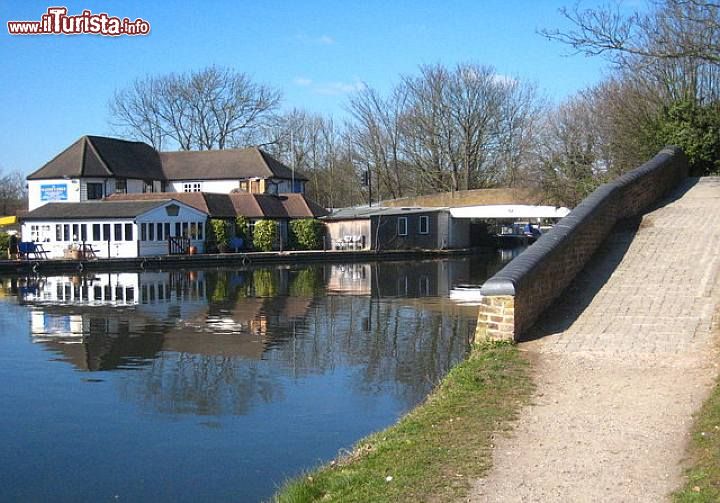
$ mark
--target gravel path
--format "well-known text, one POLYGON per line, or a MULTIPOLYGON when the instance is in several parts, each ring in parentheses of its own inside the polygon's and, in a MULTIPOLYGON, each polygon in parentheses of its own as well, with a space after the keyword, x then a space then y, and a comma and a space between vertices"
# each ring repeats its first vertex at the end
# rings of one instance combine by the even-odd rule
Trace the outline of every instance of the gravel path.
POLYGON ((468 502, 522 502, 661 501, 682 484, 683 458, 693 415, 708 395, 718 372, 714 317, 720 305, 720 177, 689 180, 676 197, 644 216, 639 225, 629 224, 614 231, 601 250, 563 296, 529 334, 533 340, 519 345, 535 362, 537 390, 532 404, 523 410, 512 434, 496 437, 493 468, 486 478, 476 481, 468 502))

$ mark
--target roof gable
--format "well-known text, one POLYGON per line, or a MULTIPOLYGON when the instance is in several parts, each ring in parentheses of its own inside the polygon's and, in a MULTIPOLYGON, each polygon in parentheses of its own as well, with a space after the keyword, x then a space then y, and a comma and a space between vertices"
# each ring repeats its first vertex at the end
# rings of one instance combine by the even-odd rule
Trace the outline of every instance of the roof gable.
POLYGON ((88 136, 90 146, 96 153, 100 159, 115 176, 123 178, 163 180, 163 173, 160 158, 156 150, 143 142, 134 142, 104 137, 88 136))
POLYGON ((28 176, 27 180, 40 179, 92 177, 112 177, 151 180, 161 180, 163 176, 159 157, 156 151, 150 146, 144 143, 96 136, 83 136, 39 169, 28 176))
POLYGON ((87 136, 83 136, 67 148, 61 152, 38 170, 30 174, 26 179, 73 178, 77 178, 82 176, 87 171, 89 176, 110 176, 111 173, 99 158, 93 149, 89 148, 89 140, 87 136))

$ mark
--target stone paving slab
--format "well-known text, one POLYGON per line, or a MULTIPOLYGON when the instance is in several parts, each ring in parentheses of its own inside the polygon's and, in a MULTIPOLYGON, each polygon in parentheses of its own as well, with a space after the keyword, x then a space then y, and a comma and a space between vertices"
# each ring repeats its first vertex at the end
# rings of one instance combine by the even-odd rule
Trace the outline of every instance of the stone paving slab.
POLYGON ((529 333, 534 340, 519 345, 535 361, 537 388, 532 404, 523 411, 511 436, 496 437, 493 468, 486 478, 477 481, 468 501, 527 502, 662 501, 682 483, 682 463, 693 415, 711 389, 719 369, 716 347, 717 315, 720 304, 720 177, 689 180, 676 197, 643 217, 638 226, 618 226, 578 278, 529 333))

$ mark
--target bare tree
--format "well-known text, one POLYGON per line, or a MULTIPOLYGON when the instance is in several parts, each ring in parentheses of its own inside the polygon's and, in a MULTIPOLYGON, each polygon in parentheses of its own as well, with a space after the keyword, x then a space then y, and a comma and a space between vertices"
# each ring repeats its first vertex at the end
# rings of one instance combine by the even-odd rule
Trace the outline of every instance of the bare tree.
POLYGON ((0 170, 0 216, 10 216, 15 214, 18 210, 27 208, 27 193, 25 176, 16 171, 3 175, 0 170))
POLYGON ((160 151, 163 146, 163 141, 166 135, 162 124, 163 118, 160 112, 161 100, 161 83, 155 77, 148 77, 142 80, 135 80, 129 87, 115 92, 114 96, 109 103, 110 112, 113 118, 113 124, 121 128, 131 137, 147 142, 160 151))
POLYGON ((677 59, 690 57, 710 63, 720 63, 720 3, 702 0, 662 0, 654 3, 654 7, 646 15, 636 12, 628 16, 621 15, 617 6, 582 10, 577 3, 572 9, 564 8, 560 12, 575 25, 577 29, 566 32, 555 30, 542 30, 543 35, 570 45, 580 52, 590 55, 606 54, 618 64, 623 64, 629 55, 655 59, 677 59))
POLYGON ((272 126, 266 129, 263 141, 268 152, 309 178, 307 193, 310 198, 326 207, 337 207, 357 204, 366 200, 363 194, 358 174, 353 163, 355 157, 346 127, 338 126, 332 118, 309 113, 302 110, 295 109, 279 116, 272 126))
POLYGON ((366 87, 354 95, 350 100, 349 109, 355 121, 350 130, 357 153, 364 160, 370 177, 374 173, 379 194, 381 189, 386 197, 396 198, 404 197, 406 178, 403 173, 400 148, 402 140, 401 125, 403 111, 407 94, 404 86, 398 86, 387 99, 383 99, 376 90, 366 87))
POLYGON ((617 7, 582 9, 577 4, 571 9, 563 9, 562 13, 574 24, 574 29, 565 32, 554 30, 541 32, 550 39, 560 41, 587 55, 604 55, 614 66, 613 76, 583 94, 593 106, 589 110, 598 126, 601 149, 610 175, 616 175, 638 165, 652 155, 668 141, 684 148, 688 154, 692 172, 702 173, 713 169, 713 156, 718 143, 716 129, 718 104, 720 100, 720 3, 708 0, 654 0, 646 11, 623 15, 617 7))
POLYGON ((539 151, 539 173, 540 185, 549 202, 559 205, 575 206, 587 195, 598 186, 608 169, 602 154, 602 139, 593 109, 594 105, 588 97, 576 96, 561 105, 548 115, 543 127, 543 137, 539 151))
POLYGON ((516 80, 505 83, 504 91, 506 95, 502 102, 502 107, 500 114, 498 143, 495 155, 492 160, 496 166, 493 170, 498 173, 500 185, 510 187, 532 185, 537 181, 532 179, 531 167, 542 131, 542 122, 548 111, 547 105, 543 99, 539 98, 536 87, 530 84, 524 84, 516 80))
POLYGON ((403 120, 405 136, 404 146, 406 155, 430 190, 454 190, 490 187, 513 179, 513 175, 507 176, 509 171, 517 170, 519 149, 528 147, 535 130, 532 124, 537 121, 540 108, 535 88, 498 75, 492 67, 461 63, 451 71, 440 65, 421 68, 420 76, 406 77, 403 81, 408 89, 408 104, 403 120))
POLYGON ((155 77, 150 76, 134 81, 130 86, 115 93, 109 104, 113 125, 129 136, 143 140, 160 149, 168 142, 184 150, 202 150, 221 149, 252 144, 260 133, 274 117, 273 113, 280 103, 280 92, 268 86, 254 83, 246 74, 214 66, 202 70, 181 74, 171 74, 155 77))
POLYGON ((607 7, 592 9, 581 9, 577 3, 573 9, 561 9, 562 14, 574 24, 575 29, 565 32, 557 30, 545 30, 541 33, 551 40, 556 40, 572 46, 576 51, 589 55, 605 55, 621 72, 631 73, 651 82, 658 89, 663 91, 668 100, 692 99, 701 103, 715 100, 720 97, 720 3, 702 0, 658 0, 652 4, 647 14, 636 12, 628 16, 621 14, 618 8, 607 7))

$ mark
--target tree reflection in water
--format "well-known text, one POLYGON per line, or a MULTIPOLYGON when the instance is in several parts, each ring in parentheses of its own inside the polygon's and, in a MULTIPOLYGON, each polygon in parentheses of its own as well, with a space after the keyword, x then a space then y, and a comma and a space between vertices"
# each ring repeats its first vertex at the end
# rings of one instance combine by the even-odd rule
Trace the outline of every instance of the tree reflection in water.
POLYGON ((245 415, 256 404, 283 401, 289 382, 313 376, 346 374, 347 393, 370 397, 389 393, 406 408, 420 402, 452 365, 463 357, 474 328, 474 310, 451 304, 446 297, 452 284, 469 276, 470 262, 424 261, 415 263, 327 265, 233 270, 129 274, 94 278, 48 279, 36 294, 25 299, 43 315, 38 328, 32 337, 81 370, 141 369, 121 382, 121 397, 166 414, 245 415), (48 319, 58 326, 68 325, 67 331, 48 327, 48 319), (52 302, 55 292, 62 297, 52 302))

